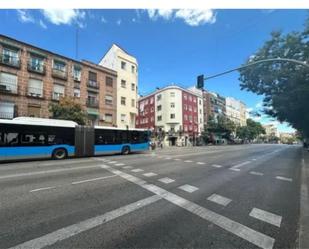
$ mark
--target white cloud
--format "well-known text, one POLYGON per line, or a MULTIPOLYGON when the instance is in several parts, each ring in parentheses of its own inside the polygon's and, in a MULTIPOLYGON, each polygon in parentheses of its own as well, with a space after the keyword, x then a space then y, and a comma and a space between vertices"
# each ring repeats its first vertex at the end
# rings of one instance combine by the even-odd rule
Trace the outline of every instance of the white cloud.
POLYGON ((253 111, 253 108, 247 108, 246 111, 249 112, 253 111))
POLYGON ((263 104, 263 102, 262 101, 258 102, 255 106, 257 108, 261 108, 263 104))
POLYGON ((71 9, 43 9, 42 12, 45 18, 52 23, 56 25, 60 25, 63 24, 69 25, 75 22, 75 23, 81 27, 82 28, 86 26, 82 23, 82 21, 85 17, 85 12, 83 11, 71 9))
POLYGON ((121 18, 120 20, 119 18, 116 23, 119 27, 120 26, 122 22, 121 18))
POLYGON ((214 12, 210 9, 206 9, 202 10, 198 9, 181 9, 183 10, 179 10, 175 13, 175 17, 178 18, 183 19, 185 22, 186 23, 191 26, 197 26, 202 25, 206 23, 212 24, 216 22, 216 16, 214 12))
POLYGON ((44 29, 47 29, 47 27, 45 23, 40 19, 39 21, 39 25, 44 29))
POLYGON ((202 25, 207 23, 212 24, 216 22, 216 16, 213 10, 209 9, 182 9, 178 10, 168 9, 148 9, 147 12, 148 15, 151 20, 155 21, 160 18, 167 20, 181 19, 182 20, 187 24, 191 26, 197 26, 202 25))
POLYGON ((34 23, 35 21, 33 17, 29 14, 29 11, 25 10, 18 9, 17 12, 19 21, 21 21, 23 23, 34 23))

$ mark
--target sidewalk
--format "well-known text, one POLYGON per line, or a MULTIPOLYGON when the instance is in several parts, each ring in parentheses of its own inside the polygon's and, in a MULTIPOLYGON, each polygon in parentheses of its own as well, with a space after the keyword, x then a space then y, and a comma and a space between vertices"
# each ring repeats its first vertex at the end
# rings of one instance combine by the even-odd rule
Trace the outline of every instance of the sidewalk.
POLYGON ((309 247, 309 153, 307 150, 303 149, 302 154, 302 163, 301 176, 300 197, 300 211, 299 232, 299 240, 298 247, 301 249, 308 249, 309 247))

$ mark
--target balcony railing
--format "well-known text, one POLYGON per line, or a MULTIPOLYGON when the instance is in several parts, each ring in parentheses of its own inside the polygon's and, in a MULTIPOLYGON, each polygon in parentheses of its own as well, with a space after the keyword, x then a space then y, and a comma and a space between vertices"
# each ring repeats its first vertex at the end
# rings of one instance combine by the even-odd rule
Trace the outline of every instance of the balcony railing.
POLYGON ((67 71, 65 70, 61 70, 54 68, 52 70, 52 76, 58 78, 63 79, 67 79, 67 71))
POLYGON ((89 107, 98 108, 99 107, 99 103, 98 100, 92 100, 88 99, 86 102, 86 105, 89 107))
POLYGON ((3 93, 8 93, 17 94, 17 86, 16 84, 12 84, 5 82, 0 82, 0 92, 3 93))
POLYGON ((19 68, 20 68, 20 60, 19 56, 12 56, 4 54, 1 54, 0 57, 0 63, 3 64, 14 67, 19 68))
POLYGON ((92 80, 88 80, 87 85, 89 87, 98 89, 99 87, 99 85, 97 81, 92 80))
POLYGON ((0 112, 0 119, 13 119, 14 117, 14 112, 0 112))
POLYGON ((29 96, 37 98, 43 98, 43 90, 39 88, 32 87, 28 87, 28 94, 27 92, 28 96, 29 96))
POLYGON ((30 60, 27 65, 27 67, 28 71, 42 74, 45 74, 46 70, 46 68, 44 64, 32 64, 30 60))
POLYGON ((61 98, 65 95, 63 93, 53 92, 52 95, 52 99, 57 101, 61 100, 59 99, 61 98))

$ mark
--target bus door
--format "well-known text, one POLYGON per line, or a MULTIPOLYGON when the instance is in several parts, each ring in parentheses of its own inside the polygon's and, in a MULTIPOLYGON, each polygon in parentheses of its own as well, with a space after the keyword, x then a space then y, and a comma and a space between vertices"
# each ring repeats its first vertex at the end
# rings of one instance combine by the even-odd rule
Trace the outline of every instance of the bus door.
POLYGON ((94 127, 90 126, 76 126, 75 131, 75 155, 78 157, 89 156, 93 156, 94 154, 94 127))

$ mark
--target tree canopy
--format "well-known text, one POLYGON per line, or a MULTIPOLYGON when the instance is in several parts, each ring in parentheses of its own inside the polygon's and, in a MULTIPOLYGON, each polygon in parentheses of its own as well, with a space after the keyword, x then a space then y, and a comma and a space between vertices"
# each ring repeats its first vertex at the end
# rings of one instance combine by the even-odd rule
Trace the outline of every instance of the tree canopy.
POLYGON ((86 115, 80 103, 75 101, 73 98, 67 97, 62 97, 58 103, 53 103, 49 106, 49 110, 52 114, 52 118, 57 119, 71 120, 76 122, 80 125, 84 125, 86 122, 86 115))
MULTIPOLYGON (((263 102, 263 112, 277 119, 281 122, 288 122, 296 129, 300 131, 304 136, 309 137, 309 113, 308 109, 309 103, 309 68, 295 63, 279 61, 281 62, 268 62, 259 64, 240 70, 240 74, 241 88, 255 93, 264 97, 263 102)), ((292 32, 287 34, 277 31, 271 33, 271 39, 267 41, 256 53, 247 60, 245 64, 264 59, 277 58, 286 58, 293 59, 308 63, 309 53, 309 18, 303 31, 299 32, 292 32)))
POLYGON ((247 125, 245 126, 241 126, 237 127, 236 132, 236 136, 241 139, 243 140, 247 140, 251 141, 258 137, 259 135, 264 134, 265 134, 265 130, 261 124, 251 119, 247 119, 247 125))

